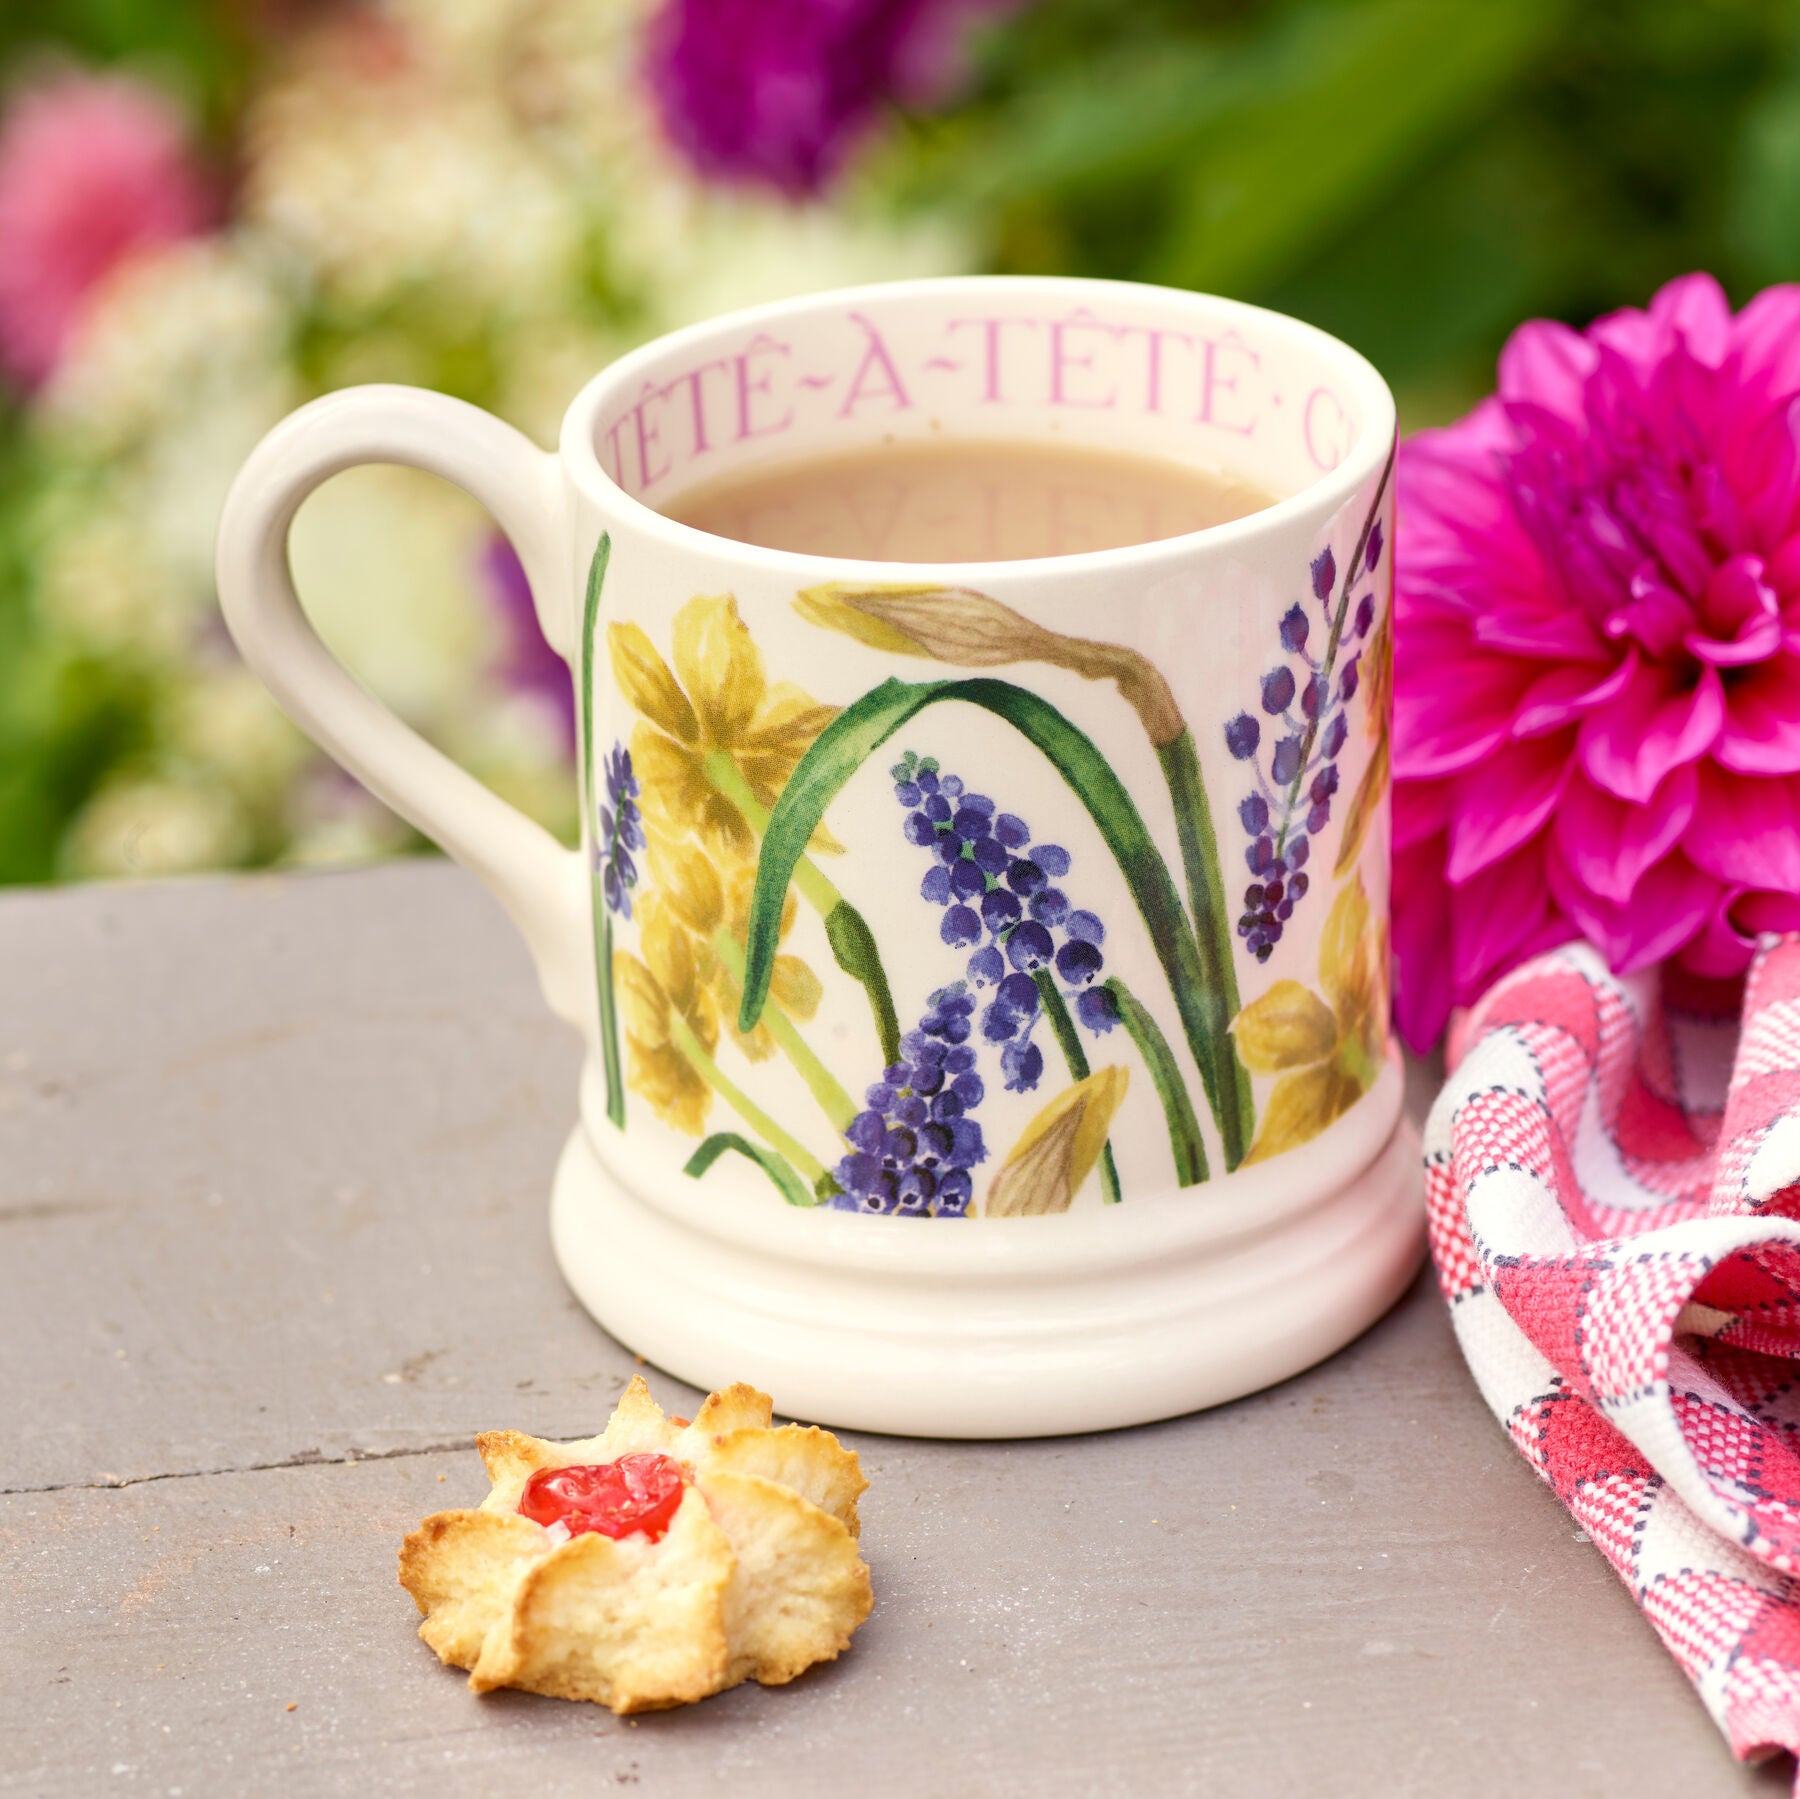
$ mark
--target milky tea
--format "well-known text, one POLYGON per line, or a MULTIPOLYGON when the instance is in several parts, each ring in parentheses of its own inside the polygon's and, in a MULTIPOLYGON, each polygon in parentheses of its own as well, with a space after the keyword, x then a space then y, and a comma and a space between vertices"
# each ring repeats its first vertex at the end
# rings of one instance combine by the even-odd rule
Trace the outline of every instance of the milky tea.
POLYGON ((737 472, 694 488, 665 508, 669 517, 713 535, 784 552, 908 563, 1015 560, 1111 550, 1190 533, 1260 511, 1273 499, 1240 478, 1209 467, 1052 440, 1012 441, 931 438, 891 441, 737 472))

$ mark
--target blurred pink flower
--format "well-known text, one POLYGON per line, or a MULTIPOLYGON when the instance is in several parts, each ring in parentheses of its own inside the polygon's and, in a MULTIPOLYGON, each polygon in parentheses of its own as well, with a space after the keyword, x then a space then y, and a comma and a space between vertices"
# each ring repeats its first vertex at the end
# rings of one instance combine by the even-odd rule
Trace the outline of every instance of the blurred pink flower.
POLYGON ((822 187, 885 100, 923 106, 941 104, 959 83, 969 27, 979 15, 1011 10, 1020 0, 665 0, 649 32, 649 74, 667 134, 704 175, 759 181, 796 196, 822 187))
POLYGON ((1745 967, 1756 932, 1800 926, 1800 286, 1767 289, 1735 317, 1713 278, 1695 274, 1665 286, 1646 311, 1621 310, 1581 333, 1549 321, 1520 327, 1500 356, 1498 393, 1453 427, 1418 434, 1400 450, 1396 611, 1394 928, 1400 1029, 1416 1048, 1436 1039, 1452 1006, 1468 1003, 1500 973, 1549 945, 1584 935, 1622 972, 1670 957, 1690 977, 1728 977, 1745 967))
POLYGON ((0 124, 0 364, 22 383, 38 383, 52 371, 95 285, 131 252, 204 231, 213 217, 213 196, 194 159, 185 122, 173 100, 142 84, 125 78, 66 73, 21 92, 0 124))

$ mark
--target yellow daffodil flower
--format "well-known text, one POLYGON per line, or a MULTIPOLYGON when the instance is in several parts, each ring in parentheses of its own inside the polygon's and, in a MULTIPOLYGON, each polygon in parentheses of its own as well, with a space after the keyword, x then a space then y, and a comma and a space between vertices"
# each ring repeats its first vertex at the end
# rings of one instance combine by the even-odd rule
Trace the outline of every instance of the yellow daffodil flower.
POLYGON ((1022 1133, 990 1183, 984 1209, 990 1218, 1038 1215, 1068 1211, 1075 1196, 1098 1161, 1128 1086, 1128 1069, 1118 1065, 1104 1067, 1068 1087, 1040 1111, 1022 1133))
POLYGON ((1246 1162, 1266 1160, 1315 1137, 1356 1102, 1373 1083, 1384 1063, 1387 1027, 1387 945, 1385 929, 1375 929, 1360 875, 1339 891, 1327 919, 1319 952, 1320 995, 1290 979, 1281 980, 1240 1012, 1231 1026, 1241 1060, 1253 1073, 1280 1075, 1265 1104, 1246 1162))
MULTIPOLYGON (((741 858, 754 852, 753 824, 760 824, 805 752, 838 709, 817 703, 791 682, 769 683, 762 656, 729 595, 695 596, 678 611, 672 629, 673 671, 637 624, 613 623, 607 629, 614 680, 641 717, 631 736, 631 751, 646 816, 672 837, 694 833, 716 856, 741 858)), ((815 848, 839 848, 820 831, 813 840, 815 848)))
MULTIPOLYGON (((655 831, 648 838, 648 861, 654 889, 695 936, 702 974, 734 1043, 753 1061, 766 1060, 777 1048, 767 1017, 747 1035, 738 1030, 736 1020, 741 995, 742 945, 747 935, 755 863, 735 860, 722 872, 696 841, 671 839, 655 831)), ((823 994, 819 978, 801 958, 783 952, 775 960, 770 997, 787 1018, 809 1021, 816 1013, 823 994)), ((791 892, 785 898, 779 933, 784 939, 794 922, 797 905, 791 892)))
POLYGON ((615 951, 613 966, 628 1053, 630 1085, 646 1099, 657 1116, 674 1128, 696 1136, 703 1132, 713 1092, 694 1050, 708 1062, 719 1038, 717 1010, 706 977, 707 971, 695 939, 663 894, 651 893, 640 906, 642 959, 624 950, 615 951))

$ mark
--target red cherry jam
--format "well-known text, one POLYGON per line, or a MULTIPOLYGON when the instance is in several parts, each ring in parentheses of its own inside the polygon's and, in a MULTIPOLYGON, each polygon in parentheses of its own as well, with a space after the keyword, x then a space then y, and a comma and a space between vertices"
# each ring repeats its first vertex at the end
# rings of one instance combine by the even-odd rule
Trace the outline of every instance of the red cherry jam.
POLYGON ((615 1539, 639 1532, 655 1543, 665 1534, 682 1499, 686 1476, 681 1464, 661 1453, 634 1453, 609 1463, 542 1469, 530 1476, 519 1502, 518 1513, 546 1527, 562 1522, 573 1536, 593 1532, 615 1539))

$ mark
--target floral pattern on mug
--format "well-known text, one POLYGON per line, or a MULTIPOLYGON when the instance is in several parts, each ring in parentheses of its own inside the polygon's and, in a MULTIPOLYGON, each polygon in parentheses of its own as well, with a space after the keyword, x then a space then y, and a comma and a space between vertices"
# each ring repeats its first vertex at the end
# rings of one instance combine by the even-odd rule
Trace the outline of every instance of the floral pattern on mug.
MULTIPOLYGON (((667 657, 638 623, 607 624, 612 683, 636 717, 605 761, 606 797, 595 815, 603 909, 637 932, 602 965, 601 1027, 622 1016, 630 1087, 667 1126, 704 1139, 685 1167, 698 1180, 728 1150, 757 1164, 788 1203, 902 1218, 1017 1217, 1065 1212, 1091 1178, 1108 1204, 1125 1197, 1110 1137, 1136 1086, 1126 1063, 1090 1064, 1088 1042, 1130 1045, 1147 1075, 1178 1188, 1209 1178, 1208 1110, 1225 1169, 1266 1160, 1315 1138, 1369 1091, 1385 1062, 1387 949, 1359 872, 1340 885, 1322 929, 1317 989, 1282 978, 1246 1006, 1238 1000, 1237 955, 1265 962, 1307 889, 1309 848, 1327 825, 1359 692, 1373 744, 1336 845, 1339 878, 1354 867, 1385 791, 1391 616, 1376 600, 1384 474, 1339 581, 1336 552, 1321 550, 1308 574, 1312 607, 1295 602, 1279 623, 1284 660, 1262 680, 1261 710, 1285 731, 1262 768, 1262 725, 1244 713, 1225 727, 1226 748, 1256 766, 1257 788, 1237 809, 1250 841, 1256 916, 1233 917, 1196 743, 1165 676, 1139 650, 1050 630, 979 591, 920 583, 831 583, 802 590, 794 604, 801 619, 881 652, 968 670, 911 682, 889 677, 836 705, 774 676, 731 594, 695 595, 674 612, 667 657), (924 855, 917 914, 886 906, 880 940, 843 889, 889 876, 843 854, 827 816, 844 788, 869 763, 887 770, 904 840, 924 855), (1037 664, 1110 685, 1141 727, 1166 786, 1176 853, 1167 855, 1103 747, 1017 672, 1037 664), (1070 811, 1045 821, 1005 810, 1002 785, 970 787, 956 721, 972 706, 996 721, 1053 770, 1070 811), (861 986, 872 1024, 861 1071, 837 1009, 828 1061, 807 1037, 838 978, 861 986), (1087 880, 1067 844, 1099 840, 1130 906, 1076 904, 1087 880), (951 962, 912 1029, 901 1034, 887 966, 916 978, 934 956, 951 962), (997 1165, 981 1109, 1037 1092, 1044 1101, 997 1165), (785 946, 802 906, 815 915, 836 969, 785 946), (925 737, 885 762, 900 731, 925 737), (779 1059, 799 1081, 758 1073, 779 1059), (1256 1077, 1274 1077, 1258 1116, 1256 1077)), ((598 626, 591 603, 584 667, 598 626)))
POLYGON ((1256 1073, 1279 1076, 1267 1100, 1247 1161, 1258 1163, 1309 1141, 1346 1112, 1371 1088, 1384 1063, 1388 1015, 1387 929, 1376 927, 1360 873, 1339 892, 1328 915, 1319 951, 1317 992, 1291 979, 1279 980, 1240 1013, 1232 1026, 1243 1061, 1256 1073))
MULTIPOLYGON (((614 623, 606 629, 613 675, 621 691, 641 717, 632 734, 631 751, 649 818, 670 834, 694 834, 715 854, 741 857, 754 852, 756 819, 772 807, 788 777, 836 709, 820 705, 792 683, 769 683, 760 651, 739 616, 734 597, 695 596, 675 615, 672 637, 673 671, 638 624, 614 623)), ((821 834, 814 847, 835 850, 836 844, 821 834)))

